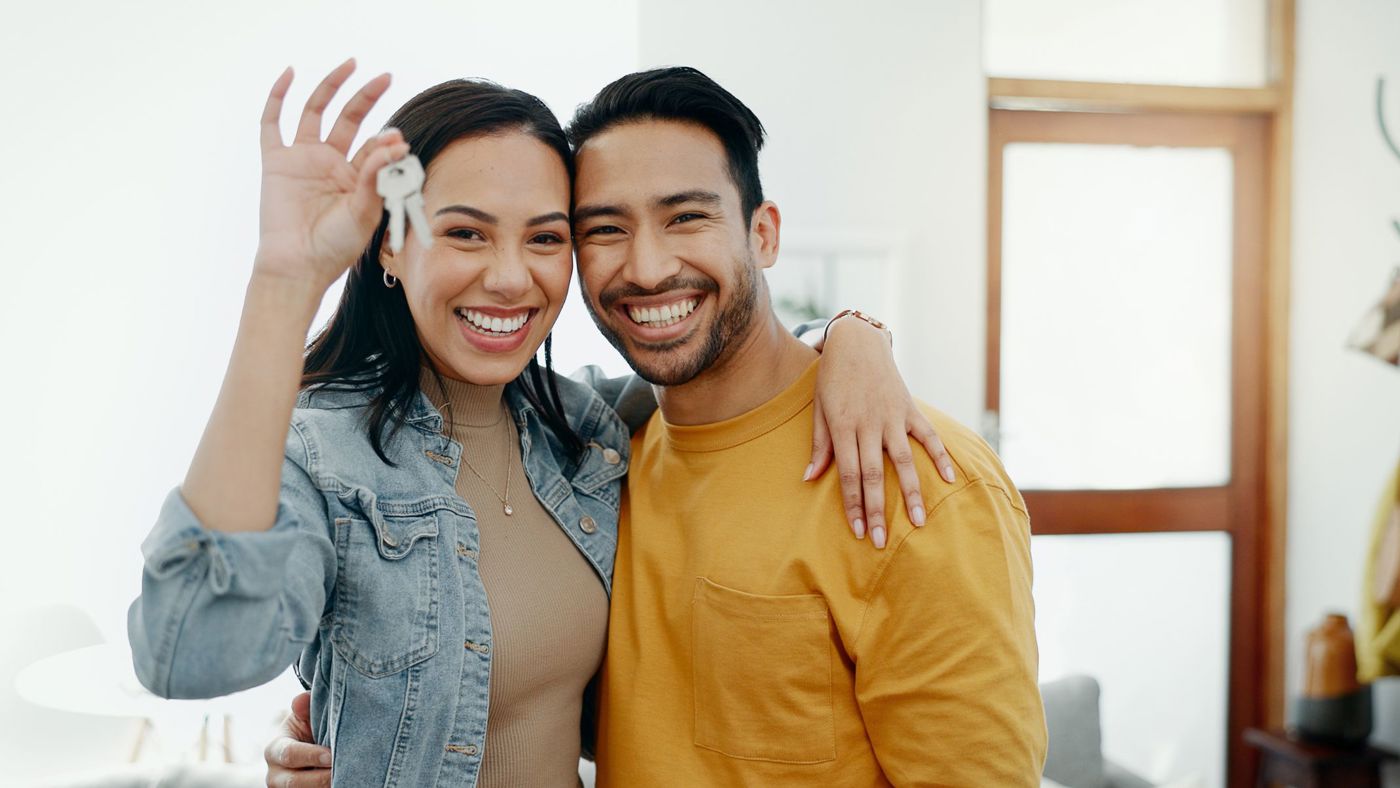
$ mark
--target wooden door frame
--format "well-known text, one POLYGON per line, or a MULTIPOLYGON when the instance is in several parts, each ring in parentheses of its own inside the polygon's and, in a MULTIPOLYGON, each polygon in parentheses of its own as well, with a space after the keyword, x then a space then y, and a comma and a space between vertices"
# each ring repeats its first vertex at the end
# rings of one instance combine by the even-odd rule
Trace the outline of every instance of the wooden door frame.
POLYGON ((1241 784, 1251 766, 1242 737, 1244 728, 1266 724, 1264 675, 1257 669, 1268 635, 1263 617, 1256 615, 1266 597, 1260 568, 1265 552, 1265 491, 1263 480, 1266 385, 1265 312, 1269 139, 1267 120, 1253 115, 1191 115, 1056 113, 993 110, 989 130, 989 252, 987 406, 994 413, 1000 409, 1002 166, 1004 147, 1018 142, 1220 148, 1231 152, 1233 189, 1231 371, 1231 479, 1224 487, 1119 491, 1040 491, 1023 489, 1035 534, 1077 534, 1218 531, 1231 535, 1230 634, 1228 669, 1227 770, 1230 785, 1241 784))
MULTIPOLYGON (((1249 570, 1256 575, 1258 647, 1253 667, 1259 672, 1259 697, 1239 699, 1240 710, 1232 694, 1231 716, 1278 728, 1285 720, 1287 487, 1288 473, 1288 368, 1291 265, 1291 204, 1296 22, 1296 0, 1267 0, 1268 84, 1259 88, 1214 88, 1070 82, 989 78, 987 87, 989 108, 1082 112, 1142 113, 1157 112, 1209 114, 1220 113, 1257 115, 1267 124, 1268 141, 1265 270, 1262 296, 1264 334, 1263 357, 1264 388, 1261 480, 1263 489, 1257 538, 1258 562, 1249 570)), ((1253 785, 1258 760, 1252 751, 1243 751, 1232 724, 1228 785, 1253 785)), ((1000 160, 989 155, 989 172, 995 165, 997 177, 989 179, 989 204, 1000 203, 1000 160)), ((989 255, 1000 252, 1000 237, 989 230, 989 255)), ((999 301, 989 305, 989 320, 999 320, 999 301)), ((999 277, 988 279, 989 293, 1000 293, 999 277)))

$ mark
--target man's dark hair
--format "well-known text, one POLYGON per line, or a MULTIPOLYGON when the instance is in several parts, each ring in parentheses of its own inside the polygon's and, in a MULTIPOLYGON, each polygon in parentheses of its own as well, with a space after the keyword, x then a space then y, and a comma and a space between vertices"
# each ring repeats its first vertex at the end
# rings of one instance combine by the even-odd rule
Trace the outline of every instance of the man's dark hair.
POLYGON ((726 152, 730 177, 739 191, 746 228, 763 197, 758 167, 758 154, 764 142, 765 130, 756 115, 736 97, 696 68, 678 66, 633 73, 620 78, 606 86, 589 102, 579 106, 567 130, 568 137, 576 152, 590 138, 619 124, 647 120, 669 120, 692 123, 706 128, 718 137, 726 152))

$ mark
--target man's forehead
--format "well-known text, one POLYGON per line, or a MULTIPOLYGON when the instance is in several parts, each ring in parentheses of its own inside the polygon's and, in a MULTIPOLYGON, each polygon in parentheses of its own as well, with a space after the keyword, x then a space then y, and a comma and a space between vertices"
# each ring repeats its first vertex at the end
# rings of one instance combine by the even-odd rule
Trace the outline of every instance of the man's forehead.
POLYGON ((622 123, 592 137, 579 149, 577 157, 577 198, 582 201, 585 195, 598 191, 624 190, 637 196, 642 192, 653 195, 704 185, 719 188, 721 181, 728 182, 727 158, 723 145, 714 133, 700 125, 668 120, 643 120, 622 123))

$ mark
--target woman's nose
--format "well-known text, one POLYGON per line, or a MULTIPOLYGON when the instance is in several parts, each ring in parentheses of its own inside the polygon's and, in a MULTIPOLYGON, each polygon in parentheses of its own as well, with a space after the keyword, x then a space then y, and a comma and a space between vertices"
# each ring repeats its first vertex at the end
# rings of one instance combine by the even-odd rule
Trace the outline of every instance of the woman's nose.
POLYGON ((522 296, 530 290, 532 285, 531 273, 523 258, 523 249, 499 249, 493 264, 488 268, 484 280, 485 289, 508 300, 522 296))

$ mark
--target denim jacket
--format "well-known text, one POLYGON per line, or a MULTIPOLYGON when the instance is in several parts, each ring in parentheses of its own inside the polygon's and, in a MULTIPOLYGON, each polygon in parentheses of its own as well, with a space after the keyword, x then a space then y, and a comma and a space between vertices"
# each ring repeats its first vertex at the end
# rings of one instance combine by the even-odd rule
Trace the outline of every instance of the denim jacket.
MULTIPOLYGON (((397 467, 385 465, 372 450, 365 425, 370 393, 321 389, 300 394, 287 437, 276 523, 268 532, 223 533, 204 528, 176 489, 170 493, 142 549, 145 560, 141 595, 129 609, 128 626, 137 675, 149 690, 166 698, 206 698, 242 690, 271 680, 293 663, 312 691, 312 727, 316 740, 333 748, 335 786, 475 786, 487 727, 492 638, 487 598, 477 566, 478 532, 473 510, 454 491, 462 446, 443 433, 443 418, 420 391, 403 426, 383 447, 397 467)), ((505 394, 517 424, 525 469, 533 492, 593 567, 610 594, 621 486, 630 454, 629 431, 612 407, 586 384, 559 379, 559 390, 568 420, 589 448, 572 469, 563 448, 514 385, 505 394)), ((588 377, 639 423, 656 407, 641 381, 605 381, 592 369, 588 377)))

